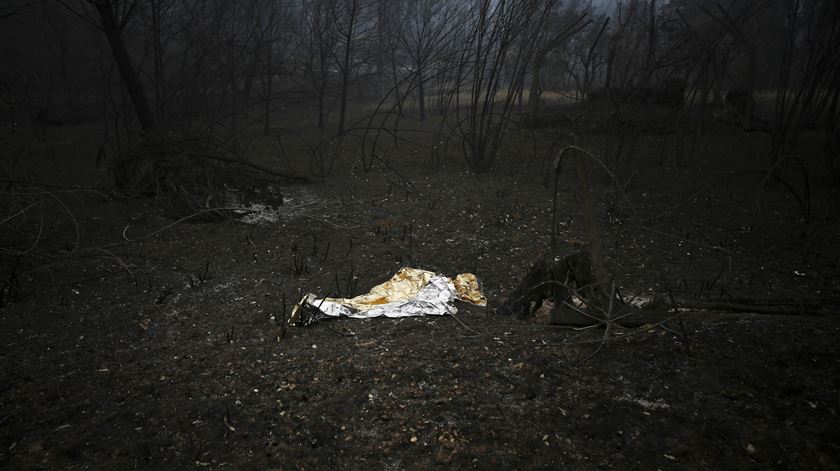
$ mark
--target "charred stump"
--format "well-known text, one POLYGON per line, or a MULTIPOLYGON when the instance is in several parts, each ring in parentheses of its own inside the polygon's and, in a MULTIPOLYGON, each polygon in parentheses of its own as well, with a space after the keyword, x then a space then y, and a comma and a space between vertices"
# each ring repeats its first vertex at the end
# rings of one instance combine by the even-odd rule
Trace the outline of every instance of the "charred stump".
POLYGON ((575 251, 557 252, 542 257, 533 264, 520 283, 510 294, 497 310, 502 315, 514 315, 522 319, 533 317, 544 304, 555 307, 548 310, 548 323, 555 324, 583 325, 599 323, 603 316, 598 314, 599 310, 590 308, 603 305, 608 296, 604 294, 603 289, 597 282, 592 265, 592 257, 587 248, 575 251))

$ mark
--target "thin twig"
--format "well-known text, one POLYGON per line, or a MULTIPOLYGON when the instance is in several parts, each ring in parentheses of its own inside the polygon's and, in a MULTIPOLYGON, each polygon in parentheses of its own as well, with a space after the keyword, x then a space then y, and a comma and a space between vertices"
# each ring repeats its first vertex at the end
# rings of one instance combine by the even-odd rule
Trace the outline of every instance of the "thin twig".
POLYGON ((203 210, 197 212, 181 218, 153 232, 138 238, 132 239, 128 238, 126 233, 130 225, 126 225, 122 232, 123 239, 127 242, 135 242, 149 238, 159 234, 185 221, 209 212, 226 211, 248 211, 248 208, 238 207, 219 207, 215 208, 211 208, 203 210))
POLYGON ((313 216, 305 215, 304 213, 303 217, 312 220, 324 223, 332 227, 340 229, 356 229, 361 227, 361 225, 341 225, 330 221, 325 218, 318 218, 313 216))
POLYGON ((462 321, 454 314, 449 314, 452 318, 456 320, 460 325, 471 332, 473 332, 475 335, 468 337, 488 335, 487 334, 479 332, 470 327, 462 321))
POLYGON ((2 220, 0 220, 0 225, 1 225, 14 218, 24 213, 31 208, 41 203, 40 199, 37 201, 33 202, 24 208, 21 209, 15 213, 7 217, 2 220))
MULTIPOLYGON (((685 314, 683 312, 679 312, 668 318, 656 323, 644 325, 625 334, 617 334, 607 340, 613 342, 620 339, 628 338, 639 333, 661 326, 685 314)), ((604 342, 604 339, 599 339, 597 340, 587 340, 572 342, 565 341, 558 343, 544 343, 536 346, 540 347, 547 346, 558 346, 581 345, 604 342)))

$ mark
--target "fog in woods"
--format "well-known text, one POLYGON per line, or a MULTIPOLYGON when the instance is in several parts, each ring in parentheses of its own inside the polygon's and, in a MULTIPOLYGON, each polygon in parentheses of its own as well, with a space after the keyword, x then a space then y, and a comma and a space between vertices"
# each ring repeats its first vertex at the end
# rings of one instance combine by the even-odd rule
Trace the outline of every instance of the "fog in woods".
POLYGON ((415 468, 828 469, 840 467, 838 416, 840 270, 840 4, 822 0, 245 0, 0 0, 0 466, 12 469, 162 469, 415 468))

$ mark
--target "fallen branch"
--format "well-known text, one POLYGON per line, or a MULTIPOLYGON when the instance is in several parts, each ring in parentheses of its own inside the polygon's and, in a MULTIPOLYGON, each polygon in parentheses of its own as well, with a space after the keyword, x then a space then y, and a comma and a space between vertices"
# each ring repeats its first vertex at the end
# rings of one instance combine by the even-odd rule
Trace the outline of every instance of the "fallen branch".
POLYGON ((682 309, 695 309, 715 311, 746 312, 744 313, 787 315, 796 316, 818 315, 829 314, 833 312, 837 312, 837 309, 829 309, 829 307, 821 304, 764 304, 766 305, 715 301, 709 302, 689 300, 677 302, 676 307, 682 309))

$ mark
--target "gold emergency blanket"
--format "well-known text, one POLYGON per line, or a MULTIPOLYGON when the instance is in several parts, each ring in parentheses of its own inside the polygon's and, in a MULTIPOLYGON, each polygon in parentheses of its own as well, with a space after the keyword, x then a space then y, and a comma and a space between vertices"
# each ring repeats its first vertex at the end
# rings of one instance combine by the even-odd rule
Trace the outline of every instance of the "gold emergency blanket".
POLYGON ((481 306, 486 306, 486 301, 477 278, 472 273, 463 273, 456 276, 454 280, 425 270, 405 267, 401 269, 388 281, 372 288, 368 293, 352 298, 318 298, 312 294, 305 295, 293 309, 288 322, 293 325, 307 325, 323 318, 336 317, 370 318, 383 316, 388 317, 407 317, 412 316, 454 314, 457 310, 451 301, 455 299, 481 306))

